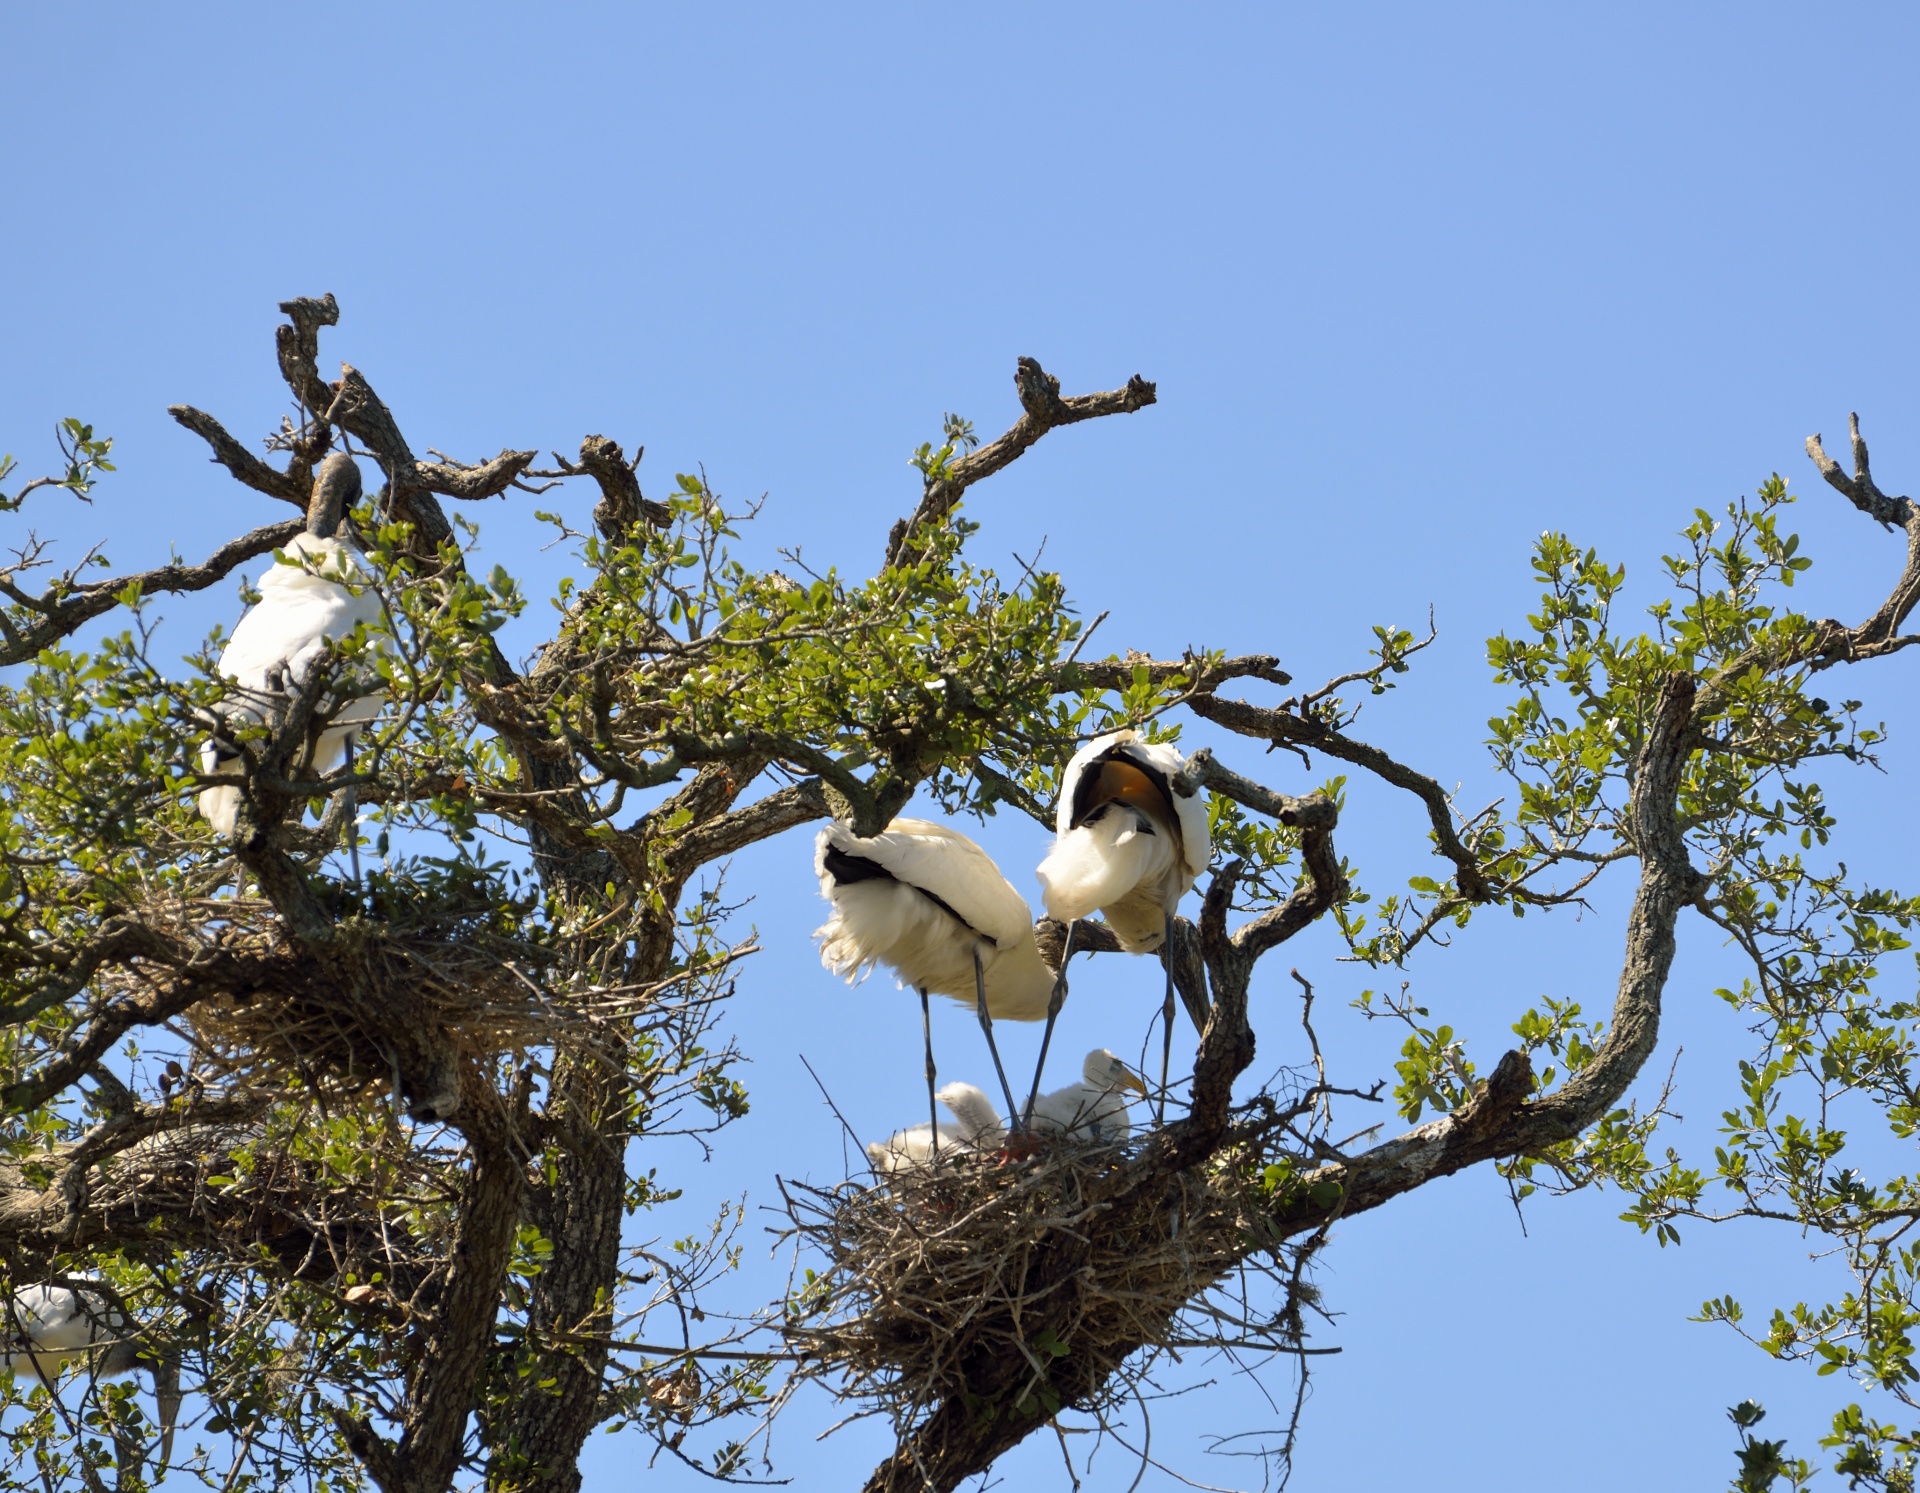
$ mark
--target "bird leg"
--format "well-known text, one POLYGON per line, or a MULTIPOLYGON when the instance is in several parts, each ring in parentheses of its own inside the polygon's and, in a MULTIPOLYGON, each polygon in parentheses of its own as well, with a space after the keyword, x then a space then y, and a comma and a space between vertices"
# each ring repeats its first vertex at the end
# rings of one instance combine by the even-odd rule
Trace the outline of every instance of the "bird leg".
MULTIPOLYGON (((352 882, 357 898, 361 888, 361 873, 358 848, 357 803, 357 786, 350 781, 345 790, 345 802, 352 882)), ((351 733, 345 737, 345 766, 350 776, 354 771, 354 754, 355 738, 351 733)))
POLYGON ((1163 1011, 1163 1057, 1160 1089, 1157 1106, 1156 1126, 1164 1124, 1172 1036, 1175 1014, 1174 950, 1173 943, 1174 926, 1173 914, 1168 912, 1162 951, 1166 969, 1166 984, 1163 1011))
POLYGON ((1068 991, 1066 975, 1073 948, 1073 939, 1078 919, 1068 921, 1062 948, 1061 960, 1049 1002, 1043 1036, 1030 1093, 1025 1109, 1021 1113, 1021 1129, 1029 1128, 1054 1027, 1068 991))
POLYGON ((925 1069, 929 1101, 931 1149, 933 1165, 937 1168, 939 1156, 938 1141, 938 1115, 936 1095, 936 1068, 931 1045, 930 1016, 928 991, 923 985, 919 990, 923 1019, 923 1035, 925 1047, 925 1069))
POLYGON ((994 1039, 992 1021, 984 990, 984 973, 978 945, 973 950, 973 961, 976 989, 976 1010, 1008 1108, 1009 1120, 1015 1133, 1024 1133, 1026 1128, 1012 1097, 1011 1091, 994 1039))

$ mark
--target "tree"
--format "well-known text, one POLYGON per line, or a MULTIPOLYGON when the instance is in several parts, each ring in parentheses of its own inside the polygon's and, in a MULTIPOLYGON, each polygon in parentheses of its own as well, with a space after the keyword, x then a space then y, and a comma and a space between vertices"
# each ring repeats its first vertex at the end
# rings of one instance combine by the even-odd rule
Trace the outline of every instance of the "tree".
MULTIPOLYGON (((923 791, 950 813, 1048 812, 1061 765, 1084 735, 1120 722, 1175 732, 1184 713, 1246 742, 1327 756, 1418 798, 1446 872, 1373 904, 1335 849, 1343 779, 1303 798, 1280 793, 1197 751, 1177 787, 1209 794, 1217 862, 1167 957, 1199 1037, 1187 1110, 1090 1175, 1079 1201, 1116 1227, 1163 1233, 1197 1188, 1220 1200, 1219 1256, 1156 1316, 1102 1319, 1088 1298, 994 1325, 954 1365, 958 1389, 917 1404, 870 1489, 952 1488, 1062 1411, 1094 1408, 1162 1352, 1221 1277, 1264 1265, 1281 1293, 1240 1347, 1305 1354, 1309 1263, 1334 1222, 1486 1161, 1520 1190, 1615 1183, 1660 1237, 1707 1208, 1704 1173, 1650 1149, 1662 1111, 1624 1102, 1652 1053, 1680 917, 1691 911, 1747 952, 1755 975, 1729 996, 1758 1023, 1750 1101, 1717 1165, 1742 1207, 1836 1233, 1869 1284, 1836 1306, 1780 1318, 1766 1344, 1864 1374, 1899 1394, 1911 1379, 1908 1179, 1876 1184, 1834 1169, 1846 1139, 1825 1124, 1831 1094, 1864 1096, 1897 1135, 1910 1132, 1908 1008, 1872 985, 1920 903, 1851 884, 1813 854, 1833 829, 1808 763, 1871 760, 1878 733, 1809 691, 1820 672, 1897 653, 1920 586, 1920 509, 1875 487, 1856 429, 1852 478, 1809 446, 1833 486, 1910 543, 1900 582, 1860 625, 1804 619, 1778 603, 1807 561, 1776 525, 1788 495, 1777 477, 1721 520, 1697 514, 1649 634, 1614 623, 1623 572, 1555 535, 1539 545, 1543 610, 1490 654, 1514 701, 1493 726, 1496 761, 1517 783, 1515 805, 1460 815, 1436 779, 1354 737, 1352 693, 1384 694, 1427 642, 1385 626, 1361 668, 1263 706, 1238 692, 1293 683, 1272 656, 1080 659, 1085 637, 1058 576, 1031 570, 1008 582, 967 559, 962 497, 1055 428, 1153 404, 1151 383, 1069 398, 1033 360, 1018 363, 1019 419, 984 446, 957 417, 915 455, 923 490, 869 580, 750 570, 728 552, 741 519, 696 475, 650 501, 618 443, 595 435, 549 470, 519 449, 474 466, 419 459, 364 376, 317 372, 333 298, 284 302, 277 354, 296 409, 260 459, 200 410, 172 411, 251 492, 303 508, 320 457, 345 448, 376 461, 386 483, 355 515, 385 619, 341 644, 267 723, 239 735, 244 806, 231 844, 193 814, 201 742, 225 689, 206 652, 198 678, 173 680, 152 659, 147 597, 209 586, 287 541, 297 520, 255 529, 197 565, 29 586, 45 554, 32 540, 1 579, 0 660, 28 670, 4 695, 6 1128, 0 1243, 12 1283, 98 1275, 126 1304, 155 1363, 185 1358, 222 1442, 195 1466, 236 1488, 308 1479, 426 1493, 475 1472, 496 1489, 575 1489, 585 1435, 620 1420, 723 1477, 746 1469, 751 1445, 728 1418, 765 1405, 781 1354, 760 1335, 652 1344, 649 1311, 697 1321, 696 1296, 729 1263, 728 1221, 678 1251, 622 1248, 623 1219, 665 1197, 646 1144, 671 1130, 718 1128, 746 1105, 715 1021, 747 944, 728 944, 720 865, 743 846, 832 815, 872 834, 923 791), (1286 1090, 1234 1096, 1255 1051, 1248 996, 1258 961, 1329 915, 1361 959, 1394 967, 1496 908, 1545 913, 1629 865, 1637 876, 1614 1010, 1597 1021, 1566 1001, 1515 1014, 1518 1043, 1482 1076, 1446 1025, 1391 995, 1367 1011, 1409 1027, 1392 1095, 1413 1129, 1358 1153, 1337 1149, 1329 1100, 1381 1092, 1315 1070, 1286 1090), (518 670, 493 637, 525 599, 504 569, 479 578, 442 504, 586 478, 600 495, 581 549, 591 580, 561 593, 552 638, 518 670), (348 769, 317 778, 308 749, 341 700, 379 688, 391 703, 348 769), (84 652, 69 640, 118 608, 133 625, 84 652), (356 795, 381 865, 352 872, 356 795), (1795 1083, 1821 1096, 1813 1122, 1783 1112, 1795 1083), (448 1121, 409 1133, 401 1108, 448 1121)), ((12 1445, 43 1480, 135 1488, 152 1470, 137 1395, 101 1385, 81 1413, 32 1397, 12 1445)), ((1084 1236, 1055 1228, 1020 1257, 1021 1300, 1066 1302, 1087 1261, 1084 1236)), ((1910 1442, 1848 1410, 1842 1467, 1891 1480, 1910 1442)), ((848 1308, 832 1272, 762 1325, 799 1343, 848 1308)), ((64 476, 28 483, 86 495, 110 448, 70 421, 64 476)), ((1076 930, 1076 950, 1114 950, 1099 926, 1076 930)), ((1066 930, 1041 923, 1042 948, 1057 965, 1066 930)))

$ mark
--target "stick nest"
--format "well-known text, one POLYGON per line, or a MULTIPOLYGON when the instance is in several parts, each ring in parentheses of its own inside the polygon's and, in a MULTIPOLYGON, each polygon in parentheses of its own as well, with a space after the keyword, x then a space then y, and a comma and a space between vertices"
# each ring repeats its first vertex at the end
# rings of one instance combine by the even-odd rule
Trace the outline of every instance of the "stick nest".
MULTIPOLYGON (((220 973, 212 992, 193 1006, 189 1019, 207 1072, 229 1079, 301 1077, 307 1083, 349 1090, 390 1084, 396 1034, 423 1037, 452 1058, 486 1062, 504 1053, 565 1043, 575 1050, 614 1050, 618 1043, 609 1020, 643 1007, 651 989, 587 984, 556 949, 507 934, 497 906, 465 906, 460 899, 396 899, 341 924, 334 956, 322 962, 300 954, 270 903, 256 898, 185 899, 144 909, 149 925, 165 925, 220 973)), ((130 982, 142 980, 137 968, 119 976, 130 982)), ((152 973, 177 980, 179 970, 152 973)))
POLYGON ((1053 1415, 1065 1405, 1098 1412, 1146 1376, 1162 1353, 1182 1348, 1279 1349, 1299 1342, 1299 1270, 1286 1269, 1277 1241, 1261 1263, 1249 1263, 1248 1234, 1260 1226, 1239 1168, 1219 1164, 1157 1177, 1139 1164, 1142 1142, 1117 1145, 1057 1145, 1017 1158, 1005 1153, 943 1160, 940 1169, 898 1172, 881 1187, 849 1182, 828 1190, 783 1184, 793 1234, 828 1262, 793 1299, 784 1333, 803 1358, 802 1376, 825 1380, 836 1395, 890 1415, 902 1430, 919 1424, 945 1401, 959 1401, 979 1414, 1053 1415), (1266 1320, 1250 1321, 1242 1274, 1251 1268, 1284 1285, 1281 1309, 1266 1320))

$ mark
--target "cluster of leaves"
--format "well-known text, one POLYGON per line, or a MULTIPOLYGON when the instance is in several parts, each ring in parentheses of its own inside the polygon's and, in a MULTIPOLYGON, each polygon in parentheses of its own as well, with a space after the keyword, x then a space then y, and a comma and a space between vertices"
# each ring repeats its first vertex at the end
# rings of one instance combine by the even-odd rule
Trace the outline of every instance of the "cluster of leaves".
MULTIPOLYGON (((1649 607, 1650 628, 1619 625, 1627 572, 1555 533, 1541 538, 1533 561, 1545 592, 1526 632, 1490 640, 1495 679, 1516 689, 1512 703, 1489 723, 1495 766, 1515 784, 1515 804, 1460 823, 1490 894, 1477 899, 1431 877, 1412 877, 1407 898, 1389 899, 1374 930, 1352 909, 1341 914, 1355 955, 1374 964, 1396 963, 1443 926, 1463 927, 1486 905, 1513 911, 1576 902, 1607 867, 1637 856, 1629 806, 1639 748, 1664 679, 1679 670, 1698 678, 1708 723, 1681 784, 1679 809, 1690 858, 1704 875, 1693 909, 1746 960, 1748 974, 1717 994, 1750 1028, 1754 1050, 1738 1067, 1741 1103, 1723 1116, 1723 1136, 1709 1167, 1654 1144, 1665 1102, 1619 1108, 1574 1142, 1503 1165, 1519 1193, 1611 1183, 1628 1194, 1627 1219, 1665 1244, 1679 1242, 1682 1221, 1751 1218, 1785 1221, 1828 1238, 1849 1267, 1854 1286, 1831 1302, 1783 1307, 1752 1338, 1771 1355, 1843 1374, 1919 1409, 1914 1342, 1920 1249, 1908 1236, 1920 1209, 1920 1182, 1896 1147, 1920 1127, 1912 1078, 1917 1010, 1906 958, 1920 898, 1860 882, 1824 856, 1835 822, 1811 768, 1828 759, 1871 764, 1883 730, 1859 720, 1860 703, 1816 695, 1818 624, 1785 605, 1785 595, 1811 563, 1780 524, 1791 498, 1777 476, 1718 516, 1698 511, 1663 566, 1670 593, 1649 607)), ((1405 995, 1362 996, 1361 1009, 1407 1026, 1394 1096, 1406 1118, 1454 1109, 1471 1093, 1475 1070, 1458 1035, 1405 995)), ((1547 997, 1512 1026, 1544 1092, 1582 1073, 1605 1035, 1575 1002, 1547 997)), ((1913 1466, 1913 1433, 1880 1425, 1851 1405, 1837 1415, 1828 1445, 1856 1486, 1904 1486, 1913 1466)), ((1810 1476, 1742 1422, 1742 1489, 1810 1476)), ((1708 1301, 1700 1316, 1747 1331, 1739 1302, 1708 1301)))
MULTIPOLYGON (((0 492, 0 512, 17 512, 33 492, 42 488, 63 489, 84 500, 89 500, 92 488, 99 474, 116 470, 109 458, 113 443, 111 438, 97 437, 91 425, 70 417, 61 421, 56 431, 56 439, 64 459, 65 469, 61 475, 33 478, 11 495, 0 492)), ((5 481, 17 471, 16 458, 0 454, 0 483, 5 481)))

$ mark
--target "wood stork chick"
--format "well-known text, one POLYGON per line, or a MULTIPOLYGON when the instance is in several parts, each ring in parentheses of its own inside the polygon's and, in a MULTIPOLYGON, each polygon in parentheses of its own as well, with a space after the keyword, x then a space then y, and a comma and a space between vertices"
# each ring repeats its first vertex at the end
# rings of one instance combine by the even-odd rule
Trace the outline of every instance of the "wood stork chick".
MULTIPOLYGON (((1209 862, 1211 854, 1207 806, 1202 795, 1179 796, 1171 785, 1187 759, 1170 744, 1148 742, 1125 728, 1094 739, 1073 756, 1063 775, 1057 813, 1055 846, 1037 869, 1049 915, 1069 928, 1060 989, 1040 1048, 1043 1066, 1053 1023, 1065 995, 1064 972, 1074 921, 1099 910, 1126 953, 1151 953, 1170 943, 1173 911, 1209 862)), ((1170 1052, 1175 996, 1170 949, 1164 1007, 1162 1106, 1170 1052)))
POLYGON ((1107 1049, 1097 1049, 1086 1055, 1082 1081, 1041 1096, 1034 1104, 1031 1118, 1034 1131, 1078 1142, 1114 1143, 1125 1139, 1132 1129, 1123 1090, 1145 1095, 1148 1088, 1138 1075, 1107 1049))
POLYGON ((1004 1141, 1005 1129, 991 1100, 982 1090, 968 1083, 952 1083, 939 1090, 937 1097, 956 1117, 956 1122, 940 1121, 912 1126, 865 1148, 875 1173, 886 1176, 935 1164, 942 1150, 967 1154, 996 1148, 1004 1141))
MULTIPOLYGON (((234 725, 259 724, 304 681, 331 643, 351 636, 358 624, 377 622, 382 610, 358 551, 337 533, 343 516, 362 493, 359 468, 351 457, 337 452, 325 458, 314 481, 306 528, 284 547, 285 563, 277 563, 259 580, 260 601, 241 618, 218 661, 217 670, 237 686, 216 710, 234 725)), ((353 742, 362 728, 377 715, 386 697, 379 691, 341 704, 317 739, 310 771, 325 775, 350 760, 353 742)), ((217 784, 200 791, 199 811, 223 837, 233 834, 242 797, 239 787, 217 784)), ((203 744, 199 757, 203 774, 239 775, 242 753, 233 742, 216 735, 203 744)))
POLYGON ((1011 1115, 1017 1113, 993 1037, 992 1019, 1039 1020, 1046 1014, 1056 977, 1038 953, 1030 907, 981 847, 963 834, 937 823, 902 817, 872 838, 861 838, 838 822, 824 827, 816 840, 815 869, 833 914, 816 933, 825 967, 853 982, 876 964, 884 964, 921 995, 931 1124, 938 1130, 928 996, 938 994, 975 1006, 1011 1115))
POLYGON ((181 1399, 178 1360, 170 1355, 158 1359, 146 1350, 128 1317, 104 1291, 41 1284, 20 1288, 6 1302, 0 1329, 7 1350, 0 1353, 0 1365, 16 1377, 51 1387, 69 1366, 87 1362, 94 1378, 112 1378, 145 1367, 152 1370, 160 1431, 160 1460, 163 1467, 170 1462, 176 1420, 181 1399))

